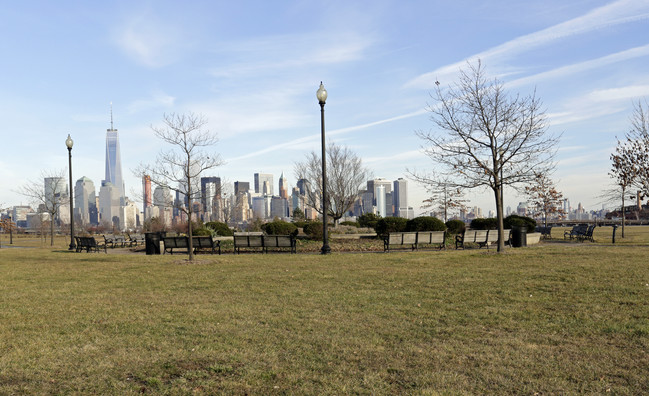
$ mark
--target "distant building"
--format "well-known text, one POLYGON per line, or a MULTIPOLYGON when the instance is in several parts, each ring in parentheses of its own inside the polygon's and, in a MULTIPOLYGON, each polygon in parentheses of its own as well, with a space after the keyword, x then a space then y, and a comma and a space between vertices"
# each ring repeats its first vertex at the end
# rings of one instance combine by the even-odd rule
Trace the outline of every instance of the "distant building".
POLYGON ((241 194, 245 194, 249 192, 250 190, 250 184, 249 182, 235 181, 234 184, 234 193, 237 197, 241 195, 241 194))
POLYGON ((75 187, 74 202, 75 200, 75 221, 79 222, 83 225, 94 225, 98 224, 98 211, 96 205, 95 186, 91 179, 84 176, 77 180, 75 187))
POLYGON ((221 188, 221 179, 218 177, 203 177, 200 179, 201 189, 201 204, 203 216, 202 215, 203 221, 207 221, 218 220, 220 208, 221 188))
POLYGON ((267 195, 274 196, 273 181, 273 174, 254 173, 254 192, 257 193, 264 194, 264 184, 267 183, 267 195))
POLYGON ((393 193, 394 216, 407 218, 403 214, 403 212, 407 212, 408 205, 407 184, 407 179, 399 178, 392 183, 394 188, 393 193))
POLYGON ((279 179, 279 196, 284 199, 288 199, 288 185, 286 179, 284 178, 283 171, 279 179))
POLYGON ((100 222, 105 224, 107 223, 116 228, 119 228, 120 207, 122 206, 120 203, 120 189, 116 188, 112 183, 103 180, 99 195, 99 212, 100 222))
POLYGON ((115 190, 119 200, 119 205, 125 205, 125 188, 122 174, 121 157, 118 131, 113 126, 112 103, 111 105, 111 128, 107 129, 106 138, 105 178, 105 182, 110 182, 115 190))
POLYGON ((149 208, 153 205, 153 199, 151 187, 151 177, 148 175, 144 175, 142 180, 143 186, 143 211, 146 219, 147 217, 147 212, 149 208))

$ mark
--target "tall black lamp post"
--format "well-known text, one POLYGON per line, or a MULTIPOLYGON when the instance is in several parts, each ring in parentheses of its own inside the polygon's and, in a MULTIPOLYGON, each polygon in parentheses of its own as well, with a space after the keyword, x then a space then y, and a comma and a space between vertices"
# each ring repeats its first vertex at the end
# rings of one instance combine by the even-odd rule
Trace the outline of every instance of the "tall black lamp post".
POLYGON ((73 203, 73 197, 72 174, 72 156, 71 154, 73 145, 73 141, 70 136, 69 133, 65 143, 69 153, 69 188, 70 186, 69 194, 70 206, 70 225, 71 229, 70 236, 70 241, 69 250, 76 250, 76 245, 74 241, 74 226, 73 203))
POLYGON ((327 97, 327 92, 322 83, 322 81, 316 95, 321 109, 321 134, 322 156, 322 196, 323 204, 322 202, 323 218, 323 245, 321 249, 321 254, 329 254, 331 251, 328 241, 328 236, 327 201, 326 166, 326 153, 325 138, 324 109, 327 97))

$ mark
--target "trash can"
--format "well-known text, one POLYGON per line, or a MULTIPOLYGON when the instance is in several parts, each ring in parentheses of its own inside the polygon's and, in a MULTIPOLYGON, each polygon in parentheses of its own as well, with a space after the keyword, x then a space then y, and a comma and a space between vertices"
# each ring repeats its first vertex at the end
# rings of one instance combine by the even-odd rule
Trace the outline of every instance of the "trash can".
POLYGON ((150 233, 145 233, 145 245, 146 255, 161 254, 160 244, 162 237, 162 233, 156 232, 150 233))
POLYGON ((527 235, 526 237, 527 232, 526 228, 522 227, 516 227, 512 228, 512 247, 526 247, 527 245, 527 235))

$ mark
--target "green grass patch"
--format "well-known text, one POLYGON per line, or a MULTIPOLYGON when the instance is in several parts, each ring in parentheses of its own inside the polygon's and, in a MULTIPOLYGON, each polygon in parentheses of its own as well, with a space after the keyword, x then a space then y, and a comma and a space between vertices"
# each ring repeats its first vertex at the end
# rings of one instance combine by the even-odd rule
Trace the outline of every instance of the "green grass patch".
POLYGON ((643 394, 649 392, 649 268, 646 264, 647 247, 586 244, 549 244, 523 249, 510 249, 503 256, 482 250, 390 253, 229 255, 219 256, 200 255, 192 265, 182 256, 159 256, 71 253, 58 249, 0 249, 0 394, 133 394, 238 393, 261 394, 486 394, 557 394, 590 393, 643 394))

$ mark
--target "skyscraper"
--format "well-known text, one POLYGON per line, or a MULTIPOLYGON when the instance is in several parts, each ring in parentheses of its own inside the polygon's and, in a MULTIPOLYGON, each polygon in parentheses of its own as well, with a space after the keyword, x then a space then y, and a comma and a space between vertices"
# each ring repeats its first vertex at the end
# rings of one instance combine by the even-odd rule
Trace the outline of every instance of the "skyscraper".
POLYGON ((284 179, 283 171, 279 179, 279 194, 281 198, 288 199, 288 185, 285 178, 284 179))
POLYGON ((106 140, 106 151, 105 174, 105 181, 111 183, 116 190, 119 197, 120 205, 125 205, 125 189, 122 175, 121 160, 118 131, 113 126, 112 103, 111 105, 111 128, 107 129, 106 140))
POLYGON ((399 178, 392 183, 394 188, 393 193, 394 216, 402 217, 406 217, 405 215, 407 212, 408 205, 407 198, 407 179, 399 178))
POLYGON ((214 215, 214 208, 218 205, 218 201, 221 197, 221 181, 220 177, 201 177, 200 181, 201 187, 201 201, 202 211, 204 216, 203 220, 208 221, 212 220, 212 215, 214 215))
POLYGON ((84 176, 77 180, 74 191, 75 208, 74 206, 75 214, 75 220, 80 222, 82 225, 97 224, 97 213, 95 189, 94 183, 87 177, 84 176))
POLYGON ((255 193, 259 193, 264 194, 264 182, 267 182, 268 188, 267 195, 274 196, 273 179, 273 174, 254 173, 254 185, 255 193))

